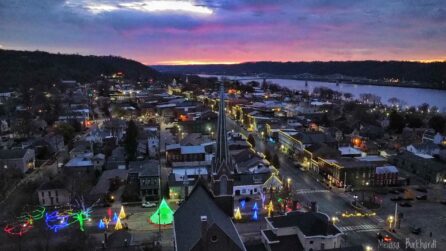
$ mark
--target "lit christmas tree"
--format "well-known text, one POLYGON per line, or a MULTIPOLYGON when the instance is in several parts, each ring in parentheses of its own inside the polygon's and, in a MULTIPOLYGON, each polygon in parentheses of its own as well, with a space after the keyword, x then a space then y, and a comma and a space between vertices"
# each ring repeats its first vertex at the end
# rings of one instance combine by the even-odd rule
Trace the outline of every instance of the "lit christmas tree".
POLYGON ((113 222, 117 222, 119 218, 116 212, 115 212, 113 216, 113 222))
POLYGON ((258 210, 258 206, 256 201, 252 209, 252 210, 257 211, 258 210))
POLYGON ((258 220, 258 215, 257 210, 255 210, 252 218, 255 222, 256 221, 258 220))
POLYGON ((115 228, 113 229, 118 230, 124 229, 123 228, 123 227, 121 223, 121 221, 118 217, 116 224, 115 223, 115 228))
POLYGON ((105 227, 106 227, 104 222, 101 218, 98 225, 99 229, 105 229, 105 227))
POLYGON ((155 224, 165 225, 170 224, 173 222, 173 210, 168 206, 167 202, 163 199, 160 204, 156 212, 154 212, 150 218, 150 222, 154 223, 155 224))
POLYGON ((121 219, 125 219, 126 218, 126 214, 124 210, 124 208, 122 205, 121 208, 119 215, 120 220, 121 219))
POLYGON ((273 212, 274 208, 273 207, 273 203, 271 199, 270 203, 269 203, 267 208, 268 212, 268 217, 271 217, 271 213, 273 212))
POLYGON ((241 220, 242 218, 241 211, 240 213, 240 208, 237 208, 235 212, 234 218, 237 220, 241 220))

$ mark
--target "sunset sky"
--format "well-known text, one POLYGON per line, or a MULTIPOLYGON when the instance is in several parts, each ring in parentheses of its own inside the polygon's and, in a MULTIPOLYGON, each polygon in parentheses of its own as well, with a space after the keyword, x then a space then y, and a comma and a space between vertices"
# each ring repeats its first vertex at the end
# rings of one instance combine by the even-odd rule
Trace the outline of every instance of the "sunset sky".
POLYGON ((446 60, 446 0, 368 0, 233 0, 215 1, 211 0, 195 1, 109 0, 0 0, 0 49, 41 50, 52 52, 104 55, 117 55, 137 60, 146 64, 230 63, 250 61, 293 61, 362 60, 366 59, 387 60, 446 60))

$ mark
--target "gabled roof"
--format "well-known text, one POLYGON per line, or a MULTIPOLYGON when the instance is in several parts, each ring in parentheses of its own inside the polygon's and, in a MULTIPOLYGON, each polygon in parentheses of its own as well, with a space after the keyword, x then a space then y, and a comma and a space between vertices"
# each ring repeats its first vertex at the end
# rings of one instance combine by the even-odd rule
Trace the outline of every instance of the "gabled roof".
POLYGON ((0 150, 0 159, 18 159, 23 157, 28 150, 29 149, 15 149, 9 150, 9 149, 7 150, 0 150))
POLYGON ((200 180, 199 180, 188 198, 174 214, 174 226, 176 243, 178 251, 189 251, 201 240, 201 216, 207 216, 208 228, 214 225, 214 224, 224 232, 241 250, 246 250, 235 227, 230 217, 225 214, 218 206, 211 193, 200 180))

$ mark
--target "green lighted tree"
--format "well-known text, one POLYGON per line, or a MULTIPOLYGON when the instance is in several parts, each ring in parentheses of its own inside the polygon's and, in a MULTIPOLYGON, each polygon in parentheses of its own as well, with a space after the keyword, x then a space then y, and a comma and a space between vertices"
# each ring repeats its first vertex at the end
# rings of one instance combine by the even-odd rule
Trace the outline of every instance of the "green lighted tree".
POLYGON ((165 225, 167 224, 171 224, 173 221, 173 215, 174 213, 172 209, 168 206, 167 202, 163 199, 160 204, 157 210, 152 215, 150 218, 150 221, 155 224, 165 225))

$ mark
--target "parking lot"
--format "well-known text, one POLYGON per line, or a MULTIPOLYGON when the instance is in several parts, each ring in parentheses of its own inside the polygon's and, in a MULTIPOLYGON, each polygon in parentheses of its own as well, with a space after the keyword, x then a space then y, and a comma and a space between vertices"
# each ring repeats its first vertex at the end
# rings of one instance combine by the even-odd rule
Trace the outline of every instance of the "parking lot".
POLYGON ((399 229, 397 224, 396 233, 412 239, 432 240, 435 239, 438 243, 439 250, 446 250, 446 221, 446 205, 440 203, 445 197, 446 191, 443 186, 432 186, 428 188, 426 193, 412 189, 414 198, 411 200, 404 200, 404 193, 390 193, 383 195, 378 195, 379 199, 383 202, 380 209, 377 210, 378 215, 384 219, 388 219, 389 215, 394 215, 395 211, 395 204, 398 204, 397 209, 397 213, 403 213, 399 229), (411 233, 414 228, 421 228, 421 233, 417 234, 411 233), (392 201, 391 199, 399 196, 403 198, 401 201, 392 201), (426 195, 426 200, 421 198, 421 196, 426 195), (411 206, 404 206, 405 203, 411 206), (416 198, 417 195, 419 199, 416 198))

